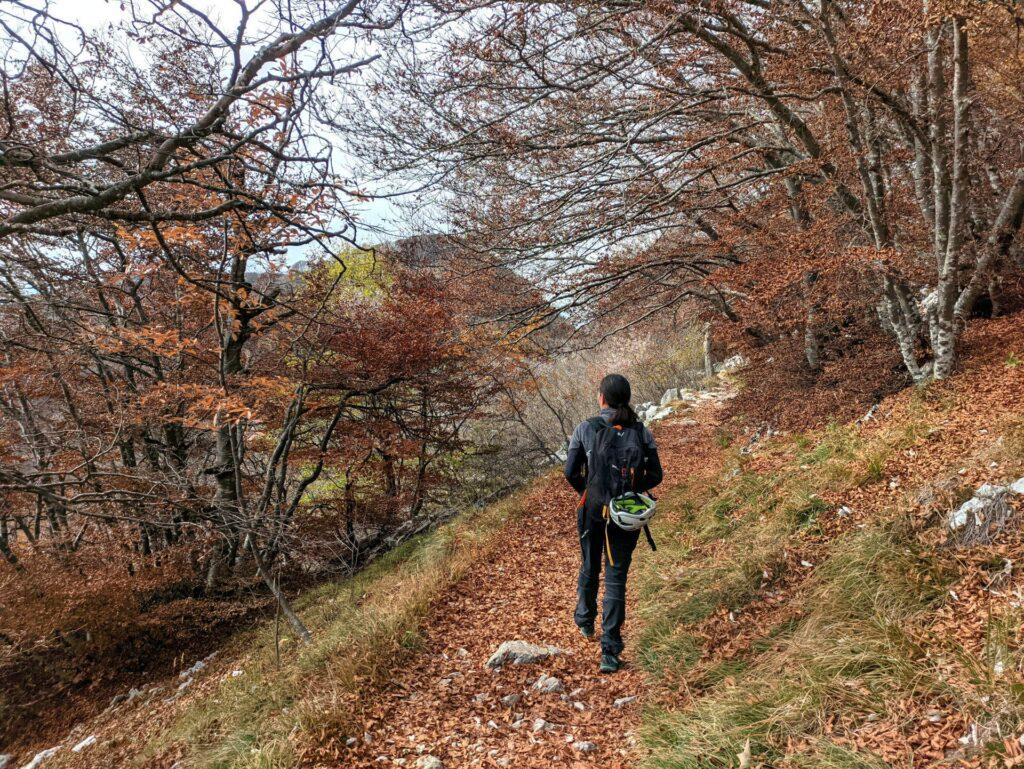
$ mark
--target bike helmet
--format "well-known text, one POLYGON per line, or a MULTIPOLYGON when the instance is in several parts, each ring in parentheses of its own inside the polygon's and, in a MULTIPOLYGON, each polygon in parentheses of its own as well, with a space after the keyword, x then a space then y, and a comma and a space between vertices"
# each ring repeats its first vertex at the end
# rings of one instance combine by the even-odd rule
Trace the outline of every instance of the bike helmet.
POLYGON ((628 531, 636 531, 641 529, 652 520, 656 512, 656 501, 649 496, 642 494, 631 492, 610 500, 609 506, 609 516, 612 522, 622 529, 628 531))

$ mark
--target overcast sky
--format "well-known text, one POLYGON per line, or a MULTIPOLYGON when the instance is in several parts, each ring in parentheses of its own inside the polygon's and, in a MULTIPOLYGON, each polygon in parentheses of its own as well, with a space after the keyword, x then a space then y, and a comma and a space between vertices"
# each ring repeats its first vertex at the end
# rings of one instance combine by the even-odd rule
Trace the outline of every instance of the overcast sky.
MULTIPOLYGON (((130 19, 129 12, 122 10, 120 0, 52 0, 52 8, 55 15, 63 19, 76 22, 85 29, 95 29, 130 19)), ((360 236, 360 241, 369 244, 399 236, 413 234, 409 224, 403 221, 401 212, 389 201, 377 200, 352 206, 353 211, 364 226, 381 230, 381 234, 370 234, 364 231, 360 236)), ((225 22, 238 16, 238 7, 234 0, 191 0, 194 6, 225 22)))

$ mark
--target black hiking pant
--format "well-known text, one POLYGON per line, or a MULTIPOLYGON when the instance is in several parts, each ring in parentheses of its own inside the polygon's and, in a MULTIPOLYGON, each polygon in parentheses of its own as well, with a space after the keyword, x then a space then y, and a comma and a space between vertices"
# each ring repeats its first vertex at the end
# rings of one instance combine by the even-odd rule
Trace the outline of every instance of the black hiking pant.
POLYGON ((584 508, 578 509, 577 520, 582 557, 578 580, 578 600, 574 616, 575 623, 581 627, 594 627, 597 615, 597 598, 602 560, 605 565, 605 585, 601 629, 602 652, 619 655, 624 647, 621 631, 626 616, 625 603, 627 574, 640 532, 628 532, 601 518, 600 511, 584 508), (610 546, 611 560, 607 553, 610 546))

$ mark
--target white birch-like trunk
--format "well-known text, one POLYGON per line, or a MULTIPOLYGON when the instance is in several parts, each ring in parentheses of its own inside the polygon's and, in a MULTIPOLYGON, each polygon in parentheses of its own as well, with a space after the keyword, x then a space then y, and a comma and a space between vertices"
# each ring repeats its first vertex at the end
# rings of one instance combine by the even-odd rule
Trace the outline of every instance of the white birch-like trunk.
POLYGON ((945 252, 941 260, 937 293, 934 339, 934 358, 933 377, 938 380, 945 379, 952 374, 956 361, 956 334, 955 312, 959 291, 959 275, 960 255, 965 233, 968 202, 968 150, 969 146, 968 43, 964 18, 955 17, 952 24, 954 70, 953 91, 953 168, 951 188, 948 205, 949 221, 945 244, 945 252))

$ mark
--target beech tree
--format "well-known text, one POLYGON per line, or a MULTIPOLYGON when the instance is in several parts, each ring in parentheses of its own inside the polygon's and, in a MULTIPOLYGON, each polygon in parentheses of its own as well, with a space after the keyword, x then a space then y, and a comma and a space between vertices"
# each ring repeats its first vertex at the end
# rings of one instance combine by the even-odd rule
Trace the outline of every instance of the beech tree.
MULTIPOLYGON (((406 9, 400 2, 236 2, 220 20, 194 4, 158 0, 128 4, 126 25, 111 31, 92 31, 55 15, 46 1, 20 0, 0 7, 4 60, 0 136, 0 554, 9 569, 32 571, 40 558, 90 567, 95 582, 110 573, 189 563, 190 578, 210 594, 239 572, 258 575, 274 594, 299 637, 309 634, 283 597, 273 570, 290 563, 295 569, 354 569, 371 550, 422 527, 438 461, 460 446, 460 426, 472 416, 502 360, 470 324, 471 305, 438 276, 358 248, 353 201, 366 196, 336 166, 345 135, 320 112, 345 99, 353 77, 379 56, 373 37, 398 23, 406 9)), ((26 579, 23 596, 12 587, 4 602, 15 607, 33 591, 26 579)))
MULTIPOLYGON (((1021 156, 1019 7, 1011 3, 884 2, 723 0, 697 3, 488 3, 439 35, 412 44, 404 60, 380 63, 376 93, 390 95, 395 103, 369 123, 380 162, 405 175, 416 171, 446 191, 446 220, 475 248, 502 264, 516 264, 548 280, 554 297, 550 313, 580 310, 589 321, 626 308, 633 319, 696 299, 767 342, 780 333, 801 332, 810 370, 820 366, 821 333, 833 318, 869 310, 894 341, 914 381, 947 378, 955 365, 957 340, 981 296, 999 311, 1001 279, 1012 265, 1024 208, 1024 161, 1021 156)), ((523 321, 536 322, 534 307, 523 321)))

